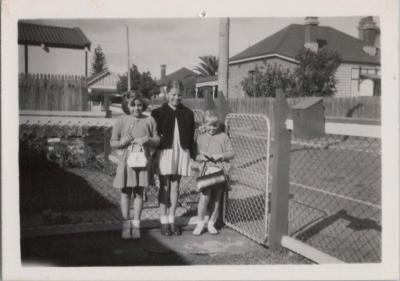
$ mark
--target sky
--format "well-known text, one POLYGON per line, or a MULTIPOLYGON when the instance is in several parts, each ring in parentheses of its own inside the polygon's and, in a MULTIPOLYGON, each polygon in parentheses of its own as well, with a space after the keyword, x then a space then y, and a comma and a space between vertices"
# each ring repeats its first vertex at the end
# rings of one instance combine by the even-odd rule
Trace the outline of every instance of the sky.
MULTIPOLYGON (((182 67, 192 69, 199 63, 198 56, 213 55, 218 56, 218 42, 219 18, 154 18, 152 19, 84 19, 28 20, 34 23, 67 27, 79 27, 92 43, 89 55, 89 73, 95 47, 101 44, 109 69, 113 72, 121 74, 127 71, 127 37, 126 26, 129 30, 131 63, 135 63, 138 67, 140 72, 149 71, 155 80, 160 77, 160 64, 166 64, 166 74, 172 73, 182 67)), ((230 18, 230 48, 229 53, 230 57, 278 31, 292 23, 303 24, 305 18, 230 18)), ((39 47, 29 46, 29 73, 44 73, 85 75, 84 52, 80 50, 53 48, 47 53, 39 47)), ((357 26, 361 17, 335 17, 327 18, 323 17, 319 19, 320 25, 330 26, 355 37, 359 36, 357 26)), ((19 72, 24 72, 24 54, 23 47, 19 45, 19 72)), ((380 19, 374 18, 378 25, 380 19)))

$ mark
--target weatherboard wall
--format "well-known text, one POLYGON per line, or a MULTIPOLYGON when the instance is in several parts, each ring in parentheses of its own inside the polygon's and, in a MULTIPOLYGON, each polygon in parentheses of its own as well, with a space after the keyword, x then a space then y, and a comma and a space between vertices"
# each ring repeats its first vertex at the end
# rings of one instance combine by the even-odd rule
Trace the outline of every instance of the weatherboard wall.
POLYGON ((246 96, 240 83, 249 75, 249 72, 254 70, 256 66, 260 68, 265 67, 265 63, 272 66, 276 64, 279 68, 279 66, 283 69, 287 69, 289 68, 292 72, 295 68, 297 64, 278 58, 271 58, 267 59, 264 59, 234 64, 230 64, 229 69, 229 83, 228 88, 229 98, 241 98, 246 96))

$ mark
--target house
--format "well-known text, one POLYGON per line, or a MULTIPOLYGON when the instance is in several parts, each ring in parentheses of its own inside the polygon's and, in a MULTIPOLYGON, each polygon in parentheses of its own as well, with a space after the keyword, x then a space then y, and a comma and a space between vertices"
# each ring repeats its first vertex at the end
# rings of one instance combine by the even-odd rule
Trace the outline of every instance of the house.
POLYGON ((218 94, 218 76, 210 76, 206 77, 198 77, 196 81, 195 88, 195 96, 196 98, 200 97, 200 98, 204 97, 205 94, 208 93, 212 95, 213 99, 217 98, 218 94))
POLYGON ((94 107, 93 101, 103 103, 105 99, 110 101, 112 103, 120 103, 122 100, 122 95, 118 93, 117 88, 117 84, 119 80, 119 76, 107 69, 105 69, 99 73, 93 74, 87 78, 87 83, 88 91, 90 95, 90 103, 92 110, 94 107))
POLYGON ((177 80, 181 81, 183 84, 185 89, 184 90, 184 95, 187 96, 194 96, 195 83, 197 75, 195 72, 183 67, 174 72, 167 75, 166 74, 166 65, 161 65, 161 75, 160 79, 156 82, 160 90, 160 96, 164 96, 166 93, 166 89, 167 85, 170 81, 177 80))
POLYGON ((61 48, 81 50, 85 51, 85 77, 87 77, 88 61, 88 51, 90 51, 91 42, 89 40, 79 27, 70 28, 37 24, 19 21, 18 26, 18 44, 24 46, 24 69, 25 74, 29 74, 28 58, 29 54, 28 50, 29 50, 28 46, 34 46, 41 47, 47 54, 51 48, 61 48))
POLYGON ((304 47, 316 52, 322 48, 337 51, 343 60, 337 70, 336 75, 337 82, 336 86, 337 92, 335 96, 341 96, 380 95, 380 60, 379 37, 379 29, 374 21, 372 17, 366 17, 361 19, 358 26, 359 34, 359 39, 328 26, 320 26, 318 18, 314 17, 307 17, 304 24, 292 24, 255 44, 230 58, 229 63, 229 83, 228 94, 230 98, 244 97, 245 94, 241 85, 241 81, 258 66, 265 64, 276 65, 292 71, 297 67, 298 63, 295 58, 299 51, 304 47))

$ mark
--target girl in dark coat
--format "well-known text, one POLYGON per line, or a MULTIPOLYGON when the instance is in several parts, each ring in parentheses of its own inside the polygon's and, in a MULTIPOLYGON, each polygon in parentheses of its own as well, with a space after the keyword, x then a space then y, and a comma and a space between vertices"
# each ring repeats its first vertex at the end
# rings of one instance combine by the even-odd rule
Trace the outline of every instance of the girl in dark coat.
POLYGON ((160 211, 161 233, 166 236, 173 234, 178 235, 182 234, 179 228, 175 223, 175 215, 179 192, 179 185, 182 176, 188 176, 190 169, 190 158, 194 157, 195 146, 194 139, 195 124, 193 111, 181 104, 184 87, 180 81, 170 81, 167 86, 167 92, 168 102, 164 104, 160 107, 152 111, 152 115, 157 123, 158 133, 161 139, 157 154, 158 171, 160 180, 159 200, 160 206, 160 211))

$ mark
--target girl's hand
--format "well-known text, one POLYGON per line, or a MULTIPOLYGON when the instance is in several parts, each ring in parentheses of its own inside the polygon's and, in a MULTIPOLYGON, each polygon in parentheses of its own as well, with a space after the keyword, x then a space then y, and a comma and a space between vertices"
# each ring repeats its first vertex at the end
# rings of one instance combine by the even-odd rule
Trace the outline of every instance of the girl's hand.
POLYGON ((142 145, 143 145, 149 142, 149 138, 148 136, 144 136, 144 137, 136 139, 135 139, 134 143, 136 143, 142 145))
POLYGON ((122 147, 128 146, 132 141, 132 137, 128 136, 124 136, 126 137, 122 137, 120 140, 119 145, 122 147))
POLYGON ((204 162, 208 160, 207 159, 205 155, 204 154, 200 154, 196 156, 196 161, 200 162, 204 162))
POLYGON ((211 156, 213 160, 217 162, 225 160, 224 159, 223 154, 215 154, 211 156))

